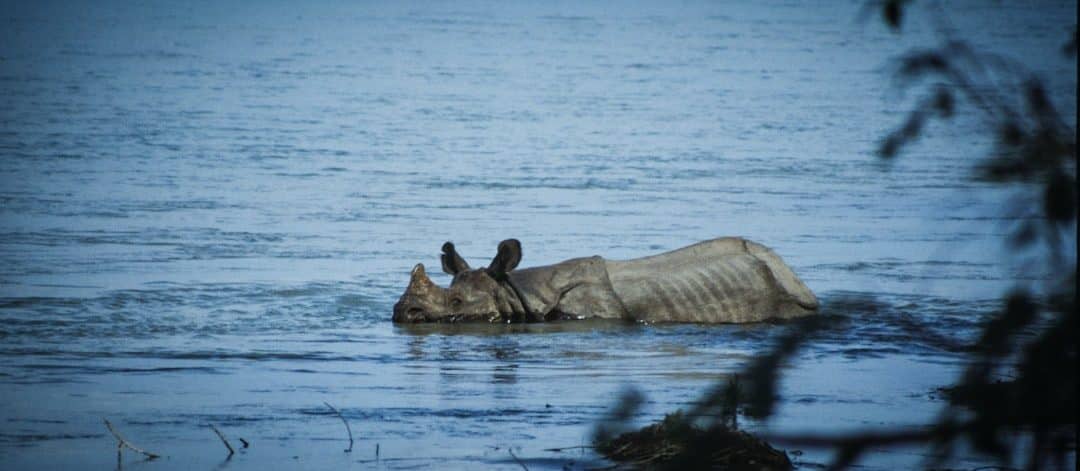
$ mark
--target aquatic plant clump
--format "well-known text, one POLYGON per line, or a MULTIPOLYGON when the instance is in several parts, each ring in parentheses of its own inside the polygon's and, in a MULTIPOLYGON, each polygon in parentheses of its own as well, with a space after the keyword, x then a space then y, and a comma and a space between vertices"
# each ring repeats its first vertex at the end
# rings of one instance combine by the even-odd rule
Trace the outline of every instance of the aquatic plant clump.
POLYGON ((635 431, 627 432, 607 440, 599 440, 596 444, 596 450, 610 460, 640 469, 713 469, 736 470, 791 470, 793 466, 786 453, 774 448, 764 441, 746 432, 716 423, 707 428, 696 426, 679 411, 668 415, 661 421, 635 431))

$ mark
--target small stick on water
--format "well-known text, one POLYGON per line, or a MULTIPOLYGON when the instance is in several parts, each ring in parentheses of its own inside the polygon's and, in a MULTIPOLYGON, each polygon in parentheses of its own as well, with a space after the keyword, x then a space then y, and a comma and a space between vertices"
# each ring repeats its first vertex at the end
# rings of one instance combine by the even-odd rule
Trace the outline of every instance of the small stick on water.
POLYGON ((238 438, 238 440, 242 443, 242 447, 246 449, 247 448, 249 447, 249 442, 243 438, 238 438))
POLYGON ((519 464, 525 471, 529 471, 528 467, 515 455, 512 449, 512 447, 507 447, 508 452, 518 465, 519 464))
POLYGON ((379 461, 380 449, 380 444, 378 443, 376 443, 375 454, 375 459, 377 463, 379 461))
POLYGON ((555 448, 547 448, 542 451, 557 452, 561 452, 566 450, 581 449, 592 449, 596 447, 587 445, 583 445, 579 446, 571 446, 555 448))
POLYGON ((349 439, 349 446, 344 452, 348 453, 352 451, 354 441, 352 436, 351 429, 347 421, 341 413, 328 402, 323 403, 334 412, 342 421, 346 427, 349 439))
POLYGON ((119 459, 121 450, 125 447, 142 454, 146 456, 149 461, 160 457, 160 455, 146 451, 133 445, 129 442, 120 436, 111 423, 107 419, 103 419, 106 426, 111 433, 118 441, 118 459, 119 459))
POLYGON ((214 431, 221 440, 227 449, 229 453, 228 458, 231 458, 235 452, 233 448, 224 435, 212 424, 208 424, 210 428, 214 431))

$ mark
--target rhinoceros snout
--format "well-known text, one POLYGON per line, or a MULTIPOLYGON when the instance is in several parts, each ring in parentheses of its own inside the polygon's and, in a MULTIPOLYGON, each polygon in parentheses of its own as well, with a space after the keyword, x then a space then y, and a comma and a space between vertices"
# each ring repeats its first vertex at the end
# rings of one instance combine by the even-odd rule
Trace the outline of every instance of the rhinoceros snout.
POLYGON ((393 314, 392 318, 393 322, 404 323, 414 323, 425 322, 428 317, 427 312, 422 308, 414 305, 406 306, 399 303, 394 306, 393 314))

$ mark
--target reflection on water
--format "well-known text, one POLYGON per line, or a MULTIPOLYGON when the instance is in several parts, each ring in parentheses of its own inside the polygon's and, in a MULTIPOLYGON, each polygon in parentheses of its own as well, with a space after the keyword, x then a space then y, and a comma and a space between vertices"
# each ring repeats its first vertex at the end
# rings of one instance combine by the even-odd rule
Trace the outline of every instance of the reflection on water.
MULTIPOLYGON (((131 441, 168 457, 148 464, 127 457, 125 469, 369 468, 379 446, 378 466, 389 468, 518 468, 509 448, 532 469, 601 466, 589 452, 555 453, 544 448, 581 445, 620 390, 634 384, 647 398, 643 422, 687 404, 769 344, 787 325, 648 325, 603 321, 521 325, 390 325, 390 311, 416 262, 437 268, 439 247, 448 239, 473 263, 487 262, 502 238, 522 239, 525 267, 597 254, 618 260, 650 255, 722 235, 741 235, 775 248, 840 321, 793 364, 774 426, 779 430, 913 424, 933 416, 938 405, 928 392, 949 381, 980 320, 1016 276, 997 251, 1011 221, 995 217, 1003 196, 968 181, 973 124, 961 113, 885 172, 869 152, 898 121, 882 65, 887 57, 923 42, 925 25, 914 17, 902 37, 850 23, 859 5, 656 3, 512 4, 478 1, 433 4, 225 2, 182 4, 103 2, 87 8, 45 2, 0 7, 0 224, 0 459, 13 470, 115 467, 114 444, 100 422, 108 417, 131 441), (253 444, 226 463, 208 423, 253 444), (341 424, 322 404, 333 403, 354 426, 356 449, 345 455, 341 424)), ((1054 57, 1065 33, 1046 26, 1075 16, 1075 4, 1025 5, 957 3, 956 28, 979 44, 1030 61, 1066 107, 1075 105, 1075 63, 1054 57)), ((869 465, 889 469, 917 462, 915 455, 878 453, 869 465)))

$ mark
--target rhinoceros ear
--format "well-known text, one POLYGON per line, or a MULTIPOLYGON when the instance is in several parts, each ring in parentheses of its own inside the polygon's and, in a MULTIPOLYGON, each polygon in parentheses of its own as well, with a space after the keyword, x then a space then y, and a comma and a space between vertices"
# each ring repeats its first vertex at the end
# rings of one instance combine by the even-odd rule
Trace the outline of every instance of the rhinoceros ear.
POLYGON ((522 257, 522 251, 520 242, 515 239, 508 239, 501 242, 498 247, 498 253, 492 261, 487 270, 497 275, 504 274, 514 269, 519 263, 522 257))
POLYGON ((470 268, 466 261, 457 253, 454 244, 448 241, 442 247, 442 253, 441 258, 443 271, 448 274, 453 275, 469 270, 470 268))

